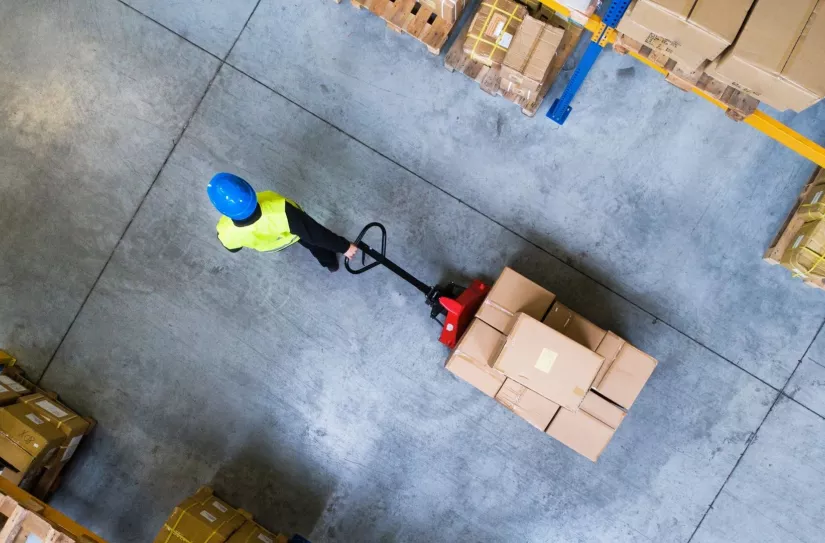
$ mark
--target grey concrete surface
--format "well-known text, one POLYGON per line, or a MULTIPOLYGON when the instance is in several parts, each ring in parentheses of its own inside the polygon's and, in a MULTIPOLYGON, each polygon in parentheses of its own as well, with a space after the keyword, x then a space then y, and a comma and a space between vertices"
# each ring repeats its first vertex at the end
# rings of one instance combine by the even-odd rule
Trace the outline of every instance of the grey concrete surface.
POLYGON ((821 491, 825 485, 825 420, 783 397, 773 409, 718 499, 692 541, 696 543, 727 543, 733 541, 746 541, 762 543, 821 543, 825 529, 825 494, 821 491))
MULTIPOLYGON (((542 117, 530 122, 511 103, 485 95, 468 78, 443 70, 443 60, 425 53, 420 43, 391 31, 371 14, 328 2, 263 0, 230 57, 229 62, 576 267, 776 387, 782 388, 825 316, 825 304, 810 302, 811 297, 825 301, 825 295, 804 289, 781 270, 758 262, 813 168, 810 163, 746 126, 728 121, 719 110, 662 82, 659 76, 630 58, 603 54, 576 102, 571 118, 562 129, 542 117)), ((825 137, 825 104, 788 120, 792 127, 820 141, 825 137)))
POLYGON ((316 541, 512 540, 537 541, 684 541, 691 534, 775 398, 776 391, 478 214, 232 69, 224 67, 46 375, 45 385, 62 391, 71 404, 98 417, 101 430, 89 441, 56 504, 115 541, 146 541, 175 503, 199 485, 210 481, 231 501, 253 512, 272 528, 302 531, 316 541), (599 464, 592 464, 526 424, 443 369, 446 352, 435 340, 438 332, 416 290, 382 270, 359 277, 325 272, 298 246, 281 255, 225 252, 214 237, 215 214, 205 196, 204 183, 217 168, 235 171, 256 182, 258 189, 277 189, 298 199, 318 218, 351 237, 369 220, 382 220, 390 230, 389 253, 425 279, 490 277, 508 263, 556 291, 562 300, 658 357, 661 365, 599 464))
POLYGON ((111 0, 81 0, 59 3, 44 1, 0 2, 0 232, 0 257, 0 344, 17 354, 36 376, 44 369, 140 202, 217 68, 216 60, 125 7, 111 0))
POLYGON ((256 5, 257 0, 121 0, 125 3, 220 58, 225 57, 256 5))
MULTIPOLYGON (((42 382, 100 424, 82 447, 53 503, 113 542, 149 541, 176 502, 206 482, 272 529, 302 532, 314 541, 750 542, 822 539, 822 427, 825 347, 821 295, 758 260, 810 172, 811 165, 695 99, 669 88, 629 59, 604 55, 563 129, 541 118, 529 121, 508 103, 493 99, 369 15, 332 2, 262 1, 228 61, 289 99, 274 93, 228 65, 198 107, 219 61, 142 16, 136 9, 223 59, 255 6, 251 0, 176 2, 92 0, 0 2, 0 257, 0 346, 13 350, 30 373, 40 374, 69 329, 42 382), (555 291, 563 302, 657 357, 661 364, 607 451, 595 465, 541 434, 443 369, 445 356, 420 294, 382 269, 360 277, 328 274, 299 246, 281 255, 227 254, 214 238, 216 215, 205 197, 205 182, 217 170, 229 170, 298 199, 318 219, 349 237, 373 219, 388 225, 390 255, 426 280, 492 278, 506 263, 555 291)), ((824 107, 784 120, 821 141, 824 107)))

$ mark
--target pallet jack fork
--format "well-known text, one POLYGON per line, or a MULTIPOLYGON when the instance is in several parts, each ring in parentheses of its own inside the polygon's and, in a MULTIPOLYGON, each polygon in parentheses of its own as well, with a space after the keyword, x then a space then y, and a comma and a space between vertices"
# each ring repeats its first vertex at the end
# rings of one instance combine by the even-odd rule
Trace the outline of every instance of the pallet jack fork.
POLYGON ((362 251, 361 268, 353 269, 349 260, 345 261, 345 267, 350 273, 358 275, 382 265, 415 287, 426 296, 426 303, 431 308, 430 317, 443 325, 439 341, 451 349, 455 347, 489 291, 489 286, 477 279, 472 281, 467 288, 451 282, 444 285, 430 286, 412 275, 386 257, 387 235, 386 229, 381 223, 372 222, 363 228, 354 243, 362 251), (373 248, 363 241, 364 236, 373 228, 377 228, 381 235, 381 246, 380 251, 373 248), (367 256, 373 259, 373 262, 367 263, 367 256))

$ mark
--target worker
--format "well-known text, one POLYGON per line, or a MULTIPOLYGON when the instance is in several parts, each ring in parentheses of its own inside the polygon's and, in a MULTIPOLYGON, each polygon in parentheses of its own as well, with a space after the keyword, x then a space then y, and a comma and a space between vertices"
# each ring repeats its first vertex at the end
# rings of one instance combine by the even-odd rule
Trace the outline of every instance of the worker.
POLYGON ((332 272, 339 270, 338 253, 350 260, 356 255, 357 247, 342 237, 332 232, 314 220, 294 202, 272 191, 256 193, 251 185, 243 179, 230 173, 217 173, 207 186, 207 193, 213 205, 223 215, 217 223, 217 236, 225 248, 232 252, 236 252, 245 247, 262 252, 279 251, 297 243, 307 248, 320 264, 332 272))

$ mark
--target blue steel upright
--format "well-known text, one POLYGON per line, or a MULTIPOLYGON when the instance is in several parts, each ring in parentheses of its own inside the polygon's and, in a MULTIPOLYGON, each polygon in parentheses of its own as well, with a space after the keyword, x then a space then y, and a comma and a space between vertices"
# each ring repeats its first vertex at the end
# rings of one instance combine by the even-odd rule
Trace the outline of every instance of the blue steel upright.
POLYGON ((594 34, 585 52, 562 95, 554 101, 546 116, 562 126, 572 110, 571 104, 606 44, 605 36, 610 28, 616 28, 632 0, 613 0, 604 17, 598 35, 594 34))

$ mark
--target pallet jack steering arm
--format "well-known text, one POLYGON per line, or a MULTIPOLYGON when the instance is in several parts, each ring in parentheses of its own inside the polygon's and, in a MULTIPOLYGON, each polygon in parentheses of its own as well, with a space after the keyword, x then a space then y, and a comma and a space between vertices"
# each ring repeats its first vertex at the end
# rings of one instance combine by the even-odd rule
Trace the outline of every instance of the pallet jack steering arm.
POLYGON ((381 223, 373 222, 363 228, 354 243, 361 251, 361 267, 353 269, 348 258, 345 263, 346 268, 351 274, 360 275, 380 265, 384 266, 425 295, 427 305, 431 308, 430 317, 442 325, 442 331, 439 341, 450 348, 454 348, 486 296, 489 288, 485 283, 475 279, 466 288, 451 282, 444 285, 430 286, 400 267, 386 256, 387 242, 387 230, 381 223), (381 237, 380 251, 373 248, 363 241, 364 236, 373 228, 379 229, 381 237), (367 263, 368 255, 374 262, 367 263))

